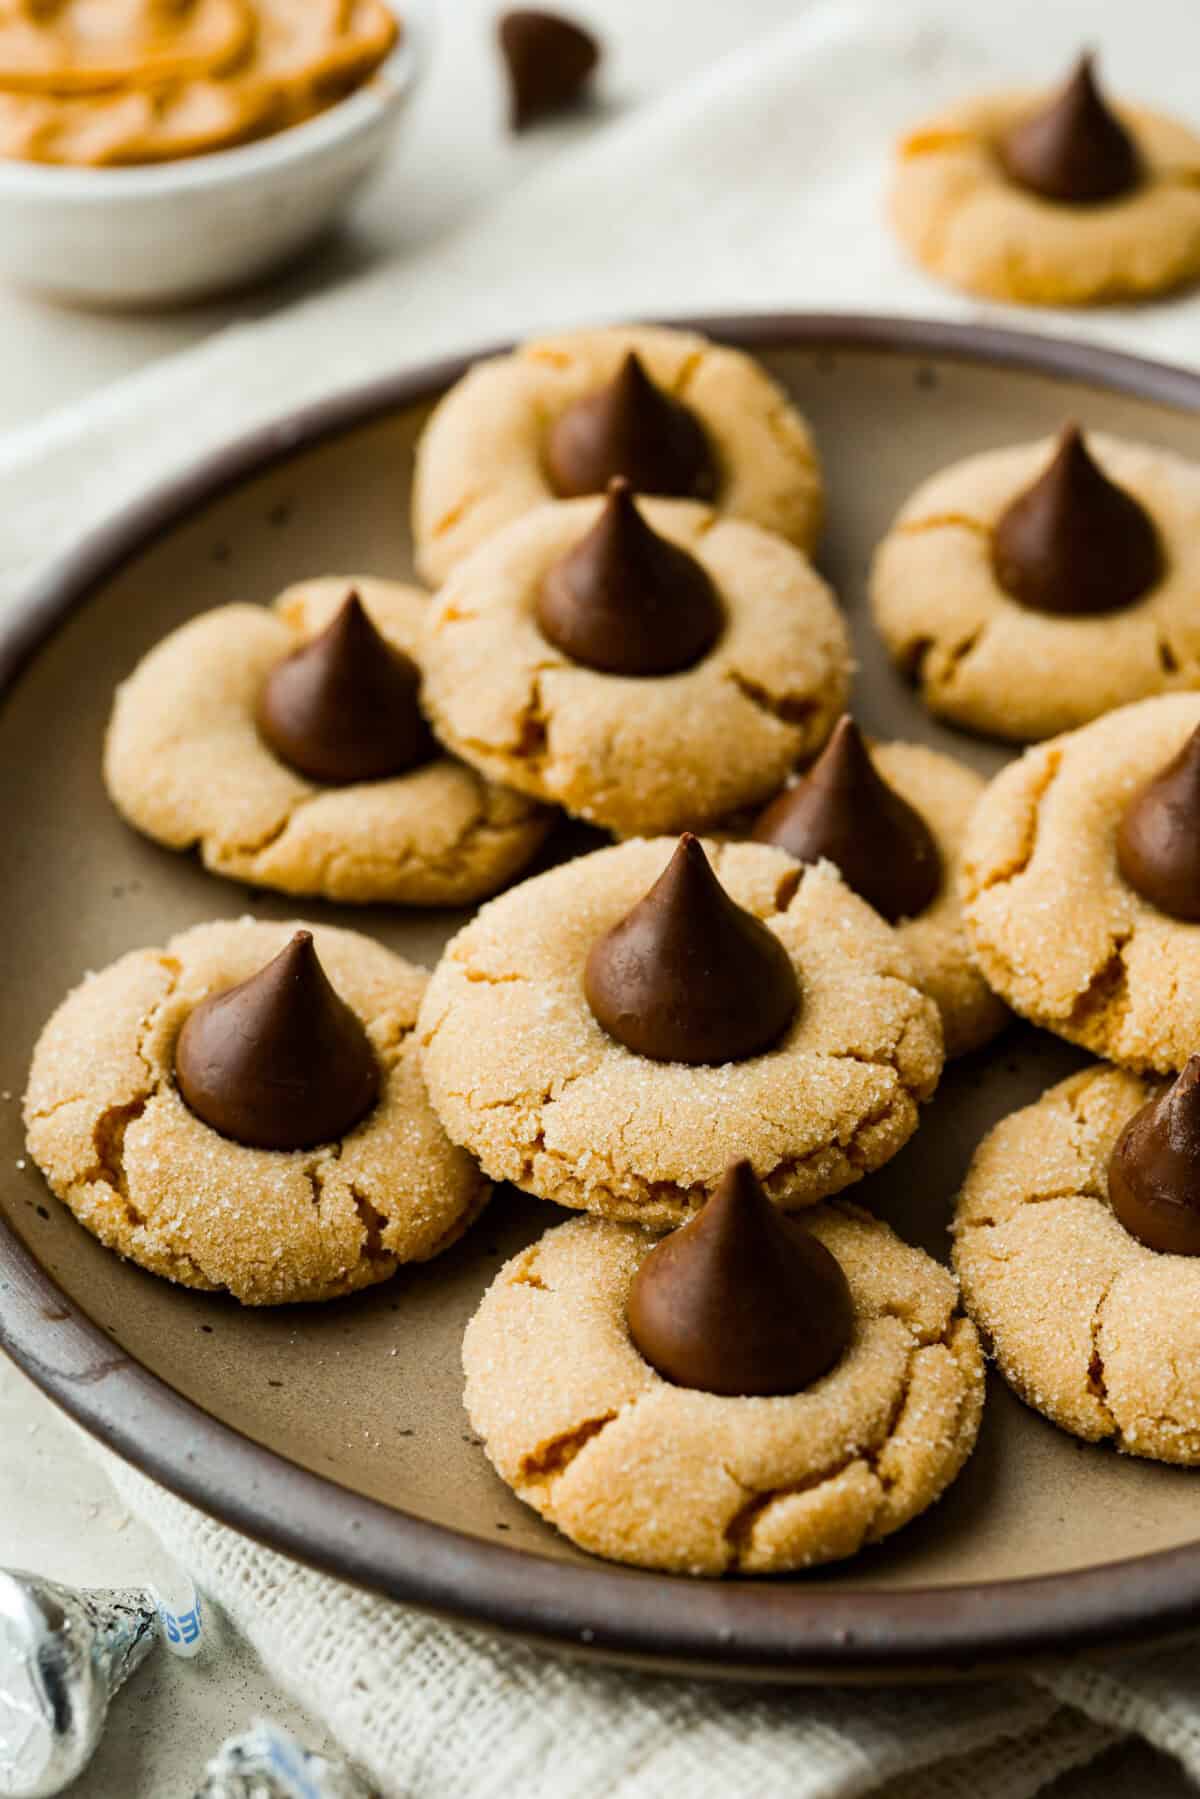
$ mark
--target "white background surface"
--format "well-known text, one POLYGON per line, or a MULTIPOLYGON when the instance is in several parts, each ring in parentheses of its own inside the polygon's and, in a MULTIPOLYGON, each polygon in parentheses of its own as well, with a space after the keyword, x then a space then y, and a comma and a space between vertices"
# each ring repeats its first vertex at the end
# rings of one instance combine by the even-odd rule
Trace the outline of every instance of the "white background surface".
MULTIPOLYGON (((513 142, 503 128, 504 103, 491 42, 492 7, 483 0, 444 0, 433 68, 391 166, 345 229, 296 276, 236 301, 159 317, 99 316, 52 308, 25 296, 0 292, 0 430, 29 422, 230 323, 274 312, 399 250, 416 250, 470 216, 598 122, 587 118, 513 142)), ((70 1430, 16 1372, 0 1364, 0 1565, 27 1566, 79 1585, 140 1581, 149 1573, 150 1547, 143 1528, 125 1512, 70 1430)), ((322 1744, 320 1727, 298 1717, 243 1648, 228 1638, 219 1657, 189 1667, 156 1656, 119 1701, 98 1761, 73 1791, 90 1799, 189 1799, 207 1756, 225 1734, 261 1711, 291 1723, 312 1746, 322 1744)), ((643 104, 749 39, 796 15, 796 0, 580 0, 580 9, 602 28, 610 47, 599 117, 643 104)), ((1167 1799, 1186 1790, 1166 1764, 1136 1750, 1110 1758, 1104 1799, 1167 1799)), ((1059 1790, 1075 1799, 1098 1791, 1096 1770, 1087 1770, 1059 1790)), ((863 303, 884 305, 887 295, 870 295, 863 303)), ((503 335, 507 320, 497 316, 494 335, 503 335)))

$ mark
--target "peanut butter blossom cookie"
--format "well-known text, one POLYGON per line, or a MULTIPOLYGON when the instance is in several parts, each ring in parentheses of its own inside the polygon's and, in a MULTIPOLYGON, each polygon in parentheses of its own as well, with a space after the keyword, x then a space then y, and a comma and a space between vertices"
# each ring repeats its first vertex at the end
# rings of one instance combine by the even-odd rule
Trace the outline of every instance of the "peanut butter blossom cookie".
POLYGON ((916 127, 900 145, 890 207, 893 228, 918 262, 942 280, 975 293, 1013 302, 1070 305, 1144 297, 1173 288, 1200 275, 1200 136, 1173 120, 1141 108, 1109 105, 1097 87, 1090 58, 1083 57, 1061 91, 1050 96, 1002 92, 961 103, 916 127))
POLYGON ((135 950, 75 989, 48 1022, 35 1049, 24 1106, 29 1149, 55 1192, 101 1242, 156 1274, 188 1286, 227 1292, 246 1305, 332 1299, 389 1278, 401 1263, 429 1259, 456 1240, 485 1205, 490 1188, 470 1158, 448 1141, 426 1098, 413 1027, 426 976, 356 932, 244 921, 200 925, 157 949, 135 950))
POLYGON ((233 604, 199 616, 153 649, 118 691, 105 748, 105 777, 110 796, 130 824, 173 849, 197 849, 209 870, 246 883, 346 902, 382 901, 418 905, 462 905, 497 890, 525 866, 545 838, 550 815, 518 794, 498 788, 439 748, 420 709, 420 668, 428 602, 418 590, 368 578, 329 577, 288 588, 271 609, 233 604))
POLYGON ((748 1157, 772 1198, 785 1209, 810 1205, 888 1160, 908 1140, 941 1072, 942 1042, 936 1007, 917 987, 910 959, 892 929, 845 887, 830 863, 804 869, 777 848, 756 844, 703 845, 688 838, 630 842, 583 857, 531 880, 489 905, 453 940, 431 979, 420 1021, 429 1094, 452 1139, 471 1149, 489 1173, 555 1202, 662 1229, 701 1207, 733 1159, 748 1157))
POLYGON ((958 1313, 953 1277, 878 1221, 847 1205, 821 1207, 800 1222, 780 1215, 744 1160, 730 1168, 698 1217, 657 1244, 634 1227, 591 1217, 562 1225, 505 1265, 484 1298, 463 1340, 467 1411, 498 1474, 521 1498, 582 1548, 617 1561, 695 1575, 784 1572, 843 1558, 895 1531, 933 1503, 962 1468, 976 1440, 985 1390, 976 1330, 958 1313))
POLYGON ((1120 709, 1084 728, 1032 750, 1002 771, 987 790, 969 827, 963 874, 964 917, 973 954, 991 985, 1025 1016, 1127 1068, 1165 1073, 1182 1069, 1200 1037, 1200 695, 1169 695, 1120 709))
POLYGON ((958 883, 966 826, 985 784, 979 776, 951 758, 916 744, 890 743, 867 747, 856 725, 845 716, 814 766, 768 804, 751 830, 755 840, 776 844, 805 864, 832 860, 848 885, 893 925, 912 958, 919 983, 940 1008, 947 1056, 961 1055, 989 1041, 1004 1024, 1008 1012, 971 963, 959 912, 958 883))
POLYGON ((848 632, 832 594, 801 553, 779 536, 692 503, 635 500, 627 482, 617 478, 606 496, 540 506, 491 539, 453 573, 437 598, 424 653, 425 702, 441 740, 486 776, 626 836, 705 825, 768 796, 796 760, 820 748, 845 702, 851 665, 848 632))
POLYGON ((1200 465, 1166 452, 1069 425, 1055 444, 1045 442, 985 453, 956 465, 928 480, 906 503, 876 554, 870 591, 874 618, 891 655, 932 712, 968 729, 1023 742, 1079 726, 1115 707, 1166 690, 1200 688, 1200 465))
POLYGON ((625 477, 638 493, 704 501, 721 513, 751 520, 809 550, 817 538, 823 513, 823 484, 812 438, 783 391, 751 357, 692 333, 652 327, 619 327, 562 334, 475 365, 436 407, 418 446, 413 495, 413 530, 419 569, 434 586, 443 581, 458 562, 496 531, 545 501, 602 493, 613 476, 625 477))
POLYGON ((1110 1441, 1126 1453, 1189 1466, 1200 1466, 1200 1058, 1193 1058, 1179 1078, 1164 1088, 1111 1068, 1093 1068, 1072 1077, 996 1127, 979 1147, 959 1201, 955 1226, 955 1261, 967 1306, 1005 1377, 1027 1403, 1079 1438, 1110 1441))

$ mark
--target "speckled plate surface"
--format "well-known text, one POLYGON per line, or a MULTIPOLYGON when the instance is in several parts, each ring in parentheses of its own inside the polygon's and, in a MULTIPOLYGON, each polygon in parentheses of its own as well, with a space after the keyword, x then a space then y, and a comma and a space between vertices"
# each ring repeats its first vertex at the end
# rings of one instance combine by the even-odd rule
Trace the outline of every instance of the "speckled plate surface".
MULTIPOLYGON (((5 950, 5 1025, 0 1051, 0 1342, 51 1396, 120 1454, 203 1509, 288 1553, 387 1594, 540 1641, 645 1664, 788 1679, 885 1679, 981 1669, 1187 1626, 1200 1602, 1200 1477, 1076 1442, 1021 1406, 994 1376, 978 1453, 943 1503, 889 1543, 844 1566, 790 1579, 694 1582, 615 1568, 583 1556, 516 1501, 491 1472, 462 1412, 459 1349, 462 1328, 500 1261, 556 1220, 555 1210, 507 1190, 456 1250, 363 1296, 328 1306, 260 1313, 169 1286, 106 1253, 52 1197, 24 1155, 19 1106, 30 1051, 43 1019, 84 971, 211 916, 293 916, 296 904, 236 888, 127 831, 105 799, 98 764, 113 686, 163 633, 201 609, 233 599, 266 601, 292 579, 333 568, 410 575, 405 493, 415 439, 432 400, 461 370, 454 364, 362 389, 240 444, 114 521, 28 598, 0 635, 0 831, 6 848, 0 914, 5 950)), ((706 322, 715 334, 758 350, 813 422, 831 482, 831 519, 820 560, 850 611, 861 665, 855 709, 872 732, 923 739, 992 771, 1004 753, 931 724, 890 669, 867 621, 863 583, 871 550, 913 484, 953 458, 1056 428, 1066 417, 1194 453, 1200 378, 1101 351, 1012 334, 881 320, 785 317, 706 322)), ((974 1145, 992 1122, 1086 1059, 1050 1038, 1016 1026, 990 1050, 950 1071, 913 1144, 854 1194, 940 1257, 953 1195, 974 1145)), ((368 930, 427 965, 462 916, 350 911, 310 904, 303 911, 368 930)))

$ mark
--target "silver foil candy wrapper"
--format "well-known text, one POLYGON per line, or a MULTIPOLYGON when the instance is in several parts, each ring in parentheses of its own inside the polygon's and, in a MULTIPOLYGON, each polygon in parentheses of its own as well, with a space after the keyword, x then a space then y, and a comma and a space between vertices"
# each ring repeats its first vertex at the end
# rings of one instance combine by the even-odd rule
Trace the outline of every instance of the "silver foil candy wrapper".
POLYGON ((78 1591, 27 1573, 0 1570, 0 1794, 5 1799, 43 1799, 61 1792, 88 1763, 101 1737, 111 1698, 148 1654, 157 1638, 157 1612, 152 1594, 142 1589, 78 1591))
POLYGON ((209 1766, 206 1779, 195 1799, 375 1799, 374 1791, 346 1762, 330 1760, 303 1749, 292 1735, 280 1725, 259 1721, 246 1731, 228 1739, 209 1766))

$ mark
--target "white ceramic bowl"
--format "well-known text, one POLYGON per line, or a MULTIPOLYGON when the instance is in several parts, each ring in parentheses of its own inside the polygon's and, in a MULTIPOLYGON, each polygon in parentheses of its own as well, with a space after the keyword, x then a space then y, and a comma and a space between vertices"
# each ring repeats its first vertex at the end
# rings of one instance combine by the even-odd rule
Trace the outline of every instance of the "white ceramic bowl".
POLYGON ((124 307, 178 303, 248 284, 294 256, 323 230, 380 161, 396 134, 426 60, 426 22, 420 6, 404 9, 402 37, 391 55, 365 86, 301 125, 240 147, 166 163, 115 168, 77 169, 0 159, 0 276, 63 299, 124 307))

